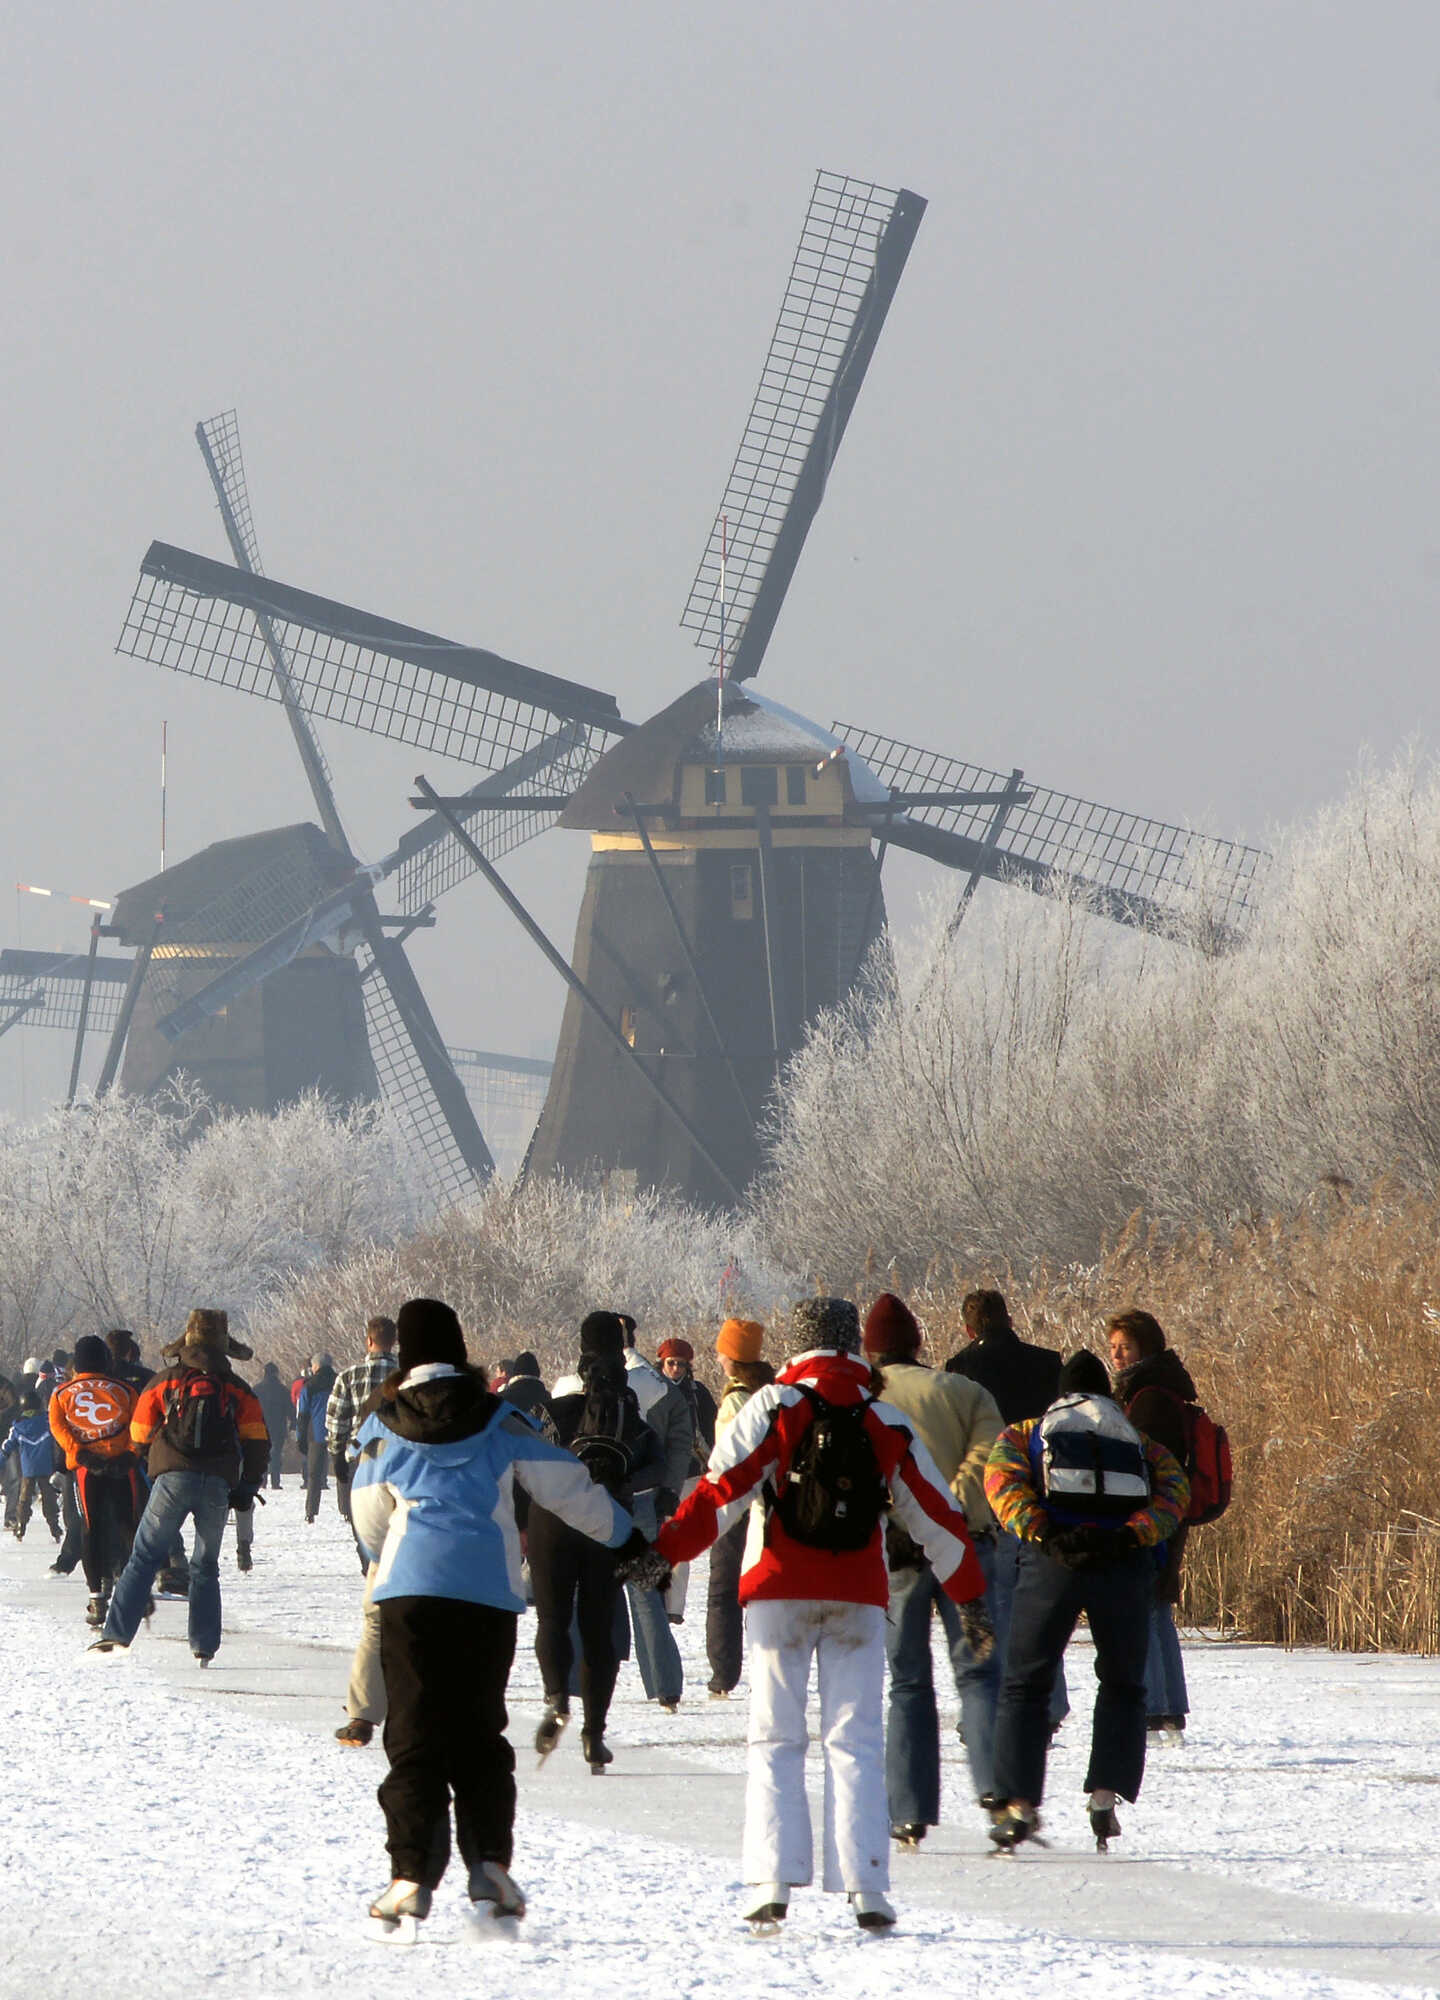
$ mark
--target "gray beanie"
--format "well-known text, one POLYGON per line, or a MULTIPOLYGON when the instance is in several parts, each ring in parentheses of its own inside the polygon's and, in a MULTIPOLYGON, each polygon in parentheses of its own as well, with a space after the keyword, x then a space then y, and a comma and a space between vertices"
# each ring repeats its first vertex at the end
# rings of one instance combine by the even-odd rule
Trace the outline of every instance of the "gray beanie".
POLYGON ((790 1347, 795 1352, 806 1352, 820 1348, 837 1349, 842 1352, 856 1354, 861 1350, 862 1332, 857 1307, 852 1301, 837 1297, 815 1296, 802 1299, 792 1307, 790 1315, 790 1347))

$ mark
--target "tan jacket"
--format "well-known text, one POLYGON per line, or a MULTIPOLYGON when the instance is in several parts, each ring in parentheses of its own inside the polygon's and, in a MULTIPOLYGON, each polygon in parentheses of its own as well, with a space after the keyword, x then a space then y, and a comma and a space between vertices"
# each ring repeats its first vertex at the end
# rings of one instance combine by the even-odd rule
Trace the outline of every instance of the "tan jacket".
POLYGON ((993 1516, 984 1495, 984 1473, 992 1447, 1003 1426, 998 1406, 987 1390, 969 1378, 898 1360, 882 1367, 883 1397, 910 1420, 963 1509, 972 1532, 987 1531, 994 1527, 993 1516))

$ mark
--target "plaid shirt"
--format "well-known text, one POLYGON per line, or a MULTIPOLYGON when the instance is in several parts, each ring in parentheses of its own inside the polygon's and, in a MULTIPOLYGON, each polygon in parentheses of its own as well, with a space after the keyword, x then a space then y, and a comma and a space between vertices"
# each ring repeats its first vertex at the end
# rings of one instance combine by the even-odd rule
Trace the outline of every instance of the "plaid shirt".
POLYGON ((362 1360, 348 1367, 337 1376, 329 1397, 326 1413, 326 1446, 332 1459, 344 1456, 356 1428, 360 1410, 376 1388, 394 1372, 398 1364, 393 1354, 367 1354, 362 1360))

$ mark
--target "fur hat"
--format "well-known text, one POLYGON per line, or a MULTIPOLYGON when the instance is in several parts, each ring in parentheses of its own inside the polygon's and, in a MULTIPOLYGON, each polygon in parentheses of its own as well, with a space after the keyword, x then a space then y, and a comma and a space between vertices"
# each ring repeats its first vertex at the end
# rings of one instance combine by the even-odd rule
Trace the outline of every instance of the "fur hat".
POLYGON ((431 1364, 443 1364, 463 1369, 467 1359, 463 1334, 458 1316, 446 1302, 418 1297, 403 1304, 397 1316, 398 1342, 398 1381, 416 1367, 431 1364))
POLYGON ((722 1323, 717 1339, 717 1352, 723 1360, 738 1362, 754 1362, 760 1360, 765 1329, 762 1323, 730 1317, 722 1323))
POLYGON ((1058 1395, 1092 1395, 1109 1396, 1111 1392, 1110 1378, 1103 1362, 1092 1352, 1081 1349, 1071 1354, 1063 1363, 1058 1380, 1058 1395))
POLYGON ((110 1349, 102 1337, 93 1334, 82 1336, 77 1340, 74 1353, 74 1366, 78 1373, 103 1373, 108 1371, 112 1360, 110 1349))
POLYGON ((524 1350, 514 1356, 513 1360, 508 1364, 510 1375, 517 1377, 539 1377, 540 1371, 538 1359, 532 1351, 524 1350))
POLYGON ((820 1349, 834 1349, 855 1355, 861 1348, 861 1327, 857 1308, 851 1300, 830 1296, 811 1296, 798 1301, 791 1309, 789 1334, 792 1350, 799 1353, 820 1349))
POLYGON ((663 1361, 671 1359, 678 1359, 693 1363, 694 1359, 694 1350, 691 1344, 682 1338, 671 1336, 661 1343, 657 1350, 657 1359, 663 1361))
POLYGON ((580 1327, 580 1360, 622 1357, 625 1349, 625 1328, 622 1316, 606 1311, 595 1311, 585 1316, 580 1327))
POLYGON ((895 1294, 887 1292, 881 1294, 872 1305, 866 1317, 864 1332, 864 1350, 869 1355, 879 1357, 914 1355, 922 1345, 922 1334, 917 1320, 907 1305, 895 1294))
POLYGON ((168 1360, 199 1356, 239 1359, 251 1359, 253 1350, 229 1334, 228 1315, 224 1310, 209 1308, 195 1308, 190 1312, 184 1331, 179 1340, 162 1349, 162 1356, 168 1360))

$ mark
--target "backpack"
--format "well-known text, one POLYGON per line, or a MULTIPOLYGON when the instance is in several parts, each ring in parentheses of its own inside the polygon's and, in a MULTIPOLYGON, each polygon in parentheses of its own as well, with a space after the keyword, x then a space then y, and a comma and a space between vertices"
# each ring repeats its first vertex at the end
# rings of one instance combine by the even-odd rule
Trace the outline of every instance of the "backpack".
POLYGON ((216 1371, 186 1368, 165 1387, 164 1416, 160 1434, 171 1447, 184 1457, 211 1459, 239 1449, 239 1439, 227 1379, 216 1371))
POLYGON ((569 1449, 587 1469, 593 1482, 602 1485, 613 1496, 628 1485, 634 1470, 634 1455, 623 1437, 627 1404, 624 1391, 611 1398, 612 1408, 605 1408, 605 1398, 587 1394, 585 1410, 569 1449))
POLYGON ((1167 1389, 1159 1392, 1171 1396, 1181 1409, 1184 1432, 1184 1447, 1181 1456, 1182 1467, 1190 1481, 1191 1495, 1184 1522, 1190 1525, 1203 1525, 1217 1520, 1230 1504, 1233 1480, 1231 1445, 1225 1428, 1213 1420, 1198 1402, 1189 1401, 1167 1389))
POLYGON ((1142 1436, 1117 1404, 1107 1397, 1072 1394, 1053 1404, 1031 1431, 1029 1449, 1037 1490, 1054 1504, 1050 1511, 1060 1521, 1098 1523, 1124 1520, 1149 1502, 1151 1495, 1150 1469, 1142 1436))
POLYGON ((834 1404, 807 1385, 797 1384, 811 1408, 811 1420, 797 1444, 773 1506, 789 1538, 804 1545, 839 1552, 855 1552, 868 1547, 890 1500, 865 1420, 873 1397, 853 1405, 834 1404))

